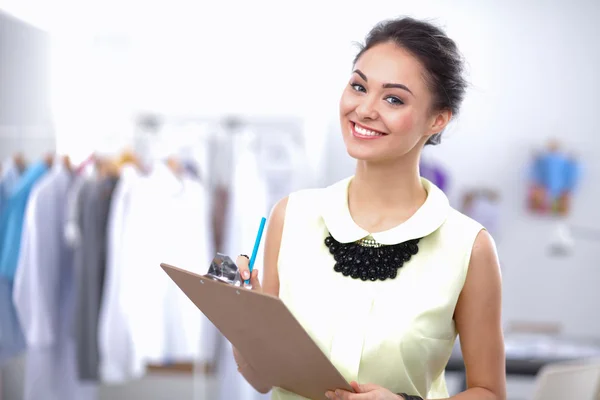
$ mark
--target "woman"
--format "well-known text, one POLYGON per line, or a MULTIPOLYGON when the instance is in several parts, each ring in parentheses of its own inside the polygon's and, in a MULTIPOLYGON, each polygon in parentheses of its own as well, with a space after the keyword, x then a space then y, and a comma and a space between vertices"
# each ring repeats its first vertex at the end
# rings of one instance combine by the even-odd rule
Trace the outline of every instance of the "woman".
MULTIPOLYGON (((467 85, 462 77, 462 62, 455 43, 435 26, 409 18, 383 22, 373 29, 355 60, 350 80, 341 97, 340 118, 344 140, 348 153, 358 160, 355 175, 327 188, 295 192, 274 207, 267 230, 262 285, 258 280, 258 270, 251 272, 254 289, 280 297, 311 336, 347 380, 351 382, 356 394, 340 390, 325 394, 329 399, 448 399, 444 371, 458 333, 466 366, 468 389, 451 399, 464 400, 505 400, 505 371, 503 336, 501 326, 501 281, 494 241, 481 225, 450 207, 442 191, 419 175, 419 158, 424 145, 438 144, 443 130, 458 111, 467 85)), ((297 395, 261 384, 260 375, 244 362, 243 356, 234 350, 240 372, 260 392, 273 389, 272 399, 301 399, 297 395)), ((236 260, 244 276, 249 276, 247 257, 236 260)))

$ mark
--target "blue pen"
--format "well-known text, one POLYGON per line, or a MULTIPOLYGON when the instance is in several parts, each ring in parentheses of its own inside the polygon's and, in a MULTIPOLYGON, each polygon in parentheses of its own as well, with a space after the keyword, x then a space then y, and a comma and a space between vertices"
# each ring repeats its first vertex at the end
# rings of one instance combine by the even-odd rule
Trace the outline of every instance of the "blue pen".
MULTIPOLYGON (((260 226, 257 234, 255 242, 254 247, 249 263, 249 271, 251 275, 253 270, 253 269, 256 259, 260 245, 263 234, 264 229, 266 222, 266 218, 263 217, 261 220, 260 226)), ((246 280, 245 283, 248 284, 250 283, 250 280, 246 280)))

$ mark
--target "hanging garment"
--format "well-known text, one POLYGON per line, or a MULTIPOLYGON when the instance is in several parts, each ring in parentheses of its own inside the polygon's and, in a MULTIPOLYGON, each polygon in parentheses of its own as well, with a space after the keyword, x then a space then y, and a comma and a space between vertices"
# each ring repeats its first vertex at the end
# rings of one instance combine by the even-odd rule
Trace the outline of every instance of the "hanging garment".
POLYGON ((217 128, 210 132, 206 141, 206 152, 205 171, 211 171, 207 173, 204 182, 209 191, 210 206, 212 217, 213 244, 216 250, 223 251, 226 225, 226 210, 230 195, 229 190, 231 183, 233 167, 235 164, 233 133, 224 131, 223 129, 217 128))
MULTIPOLYGON (((256 149, 254 148, 255 138, 253 134, 249 132, 239 138, 234 150, 234 157, 236 161, 231 188, 231 195, 227 213, 226 246, 226 254, 235 259, 240 254, 249 254, 252 250, 261 219, 268 216, 268 199, 269 193, 266 181, 260 172, 256 149)), ((233 399, 246 400, 268 399, 270 395, 258 393, 243 377, 237 370, 237 366, 233 357, 231 345, 220 333, 216 333, 222 342, 218 347, 220 352, 217 373, 220 381, 218 399, 225 400, 233 399)), ((255 265, 259 270, 260 279, 262 279, 263 252, 261 245, 255 265)))
POLYGON ((130 165, 125 165, 121 173, 121 177, 114 190, 109 213, 107 229, 107 260, 103 293, 99 321, 99 335, 100 377, 102 382, 113 384, 120 384, 130 379, 130 360, 133 360, 133 345, 131 341, 131 333, 128 328, 128 321, 121 304, 123 271, 127 268, 121 264, 121 257, 123 253, 123 242, 124 224, 130 209, 130 194, 139 176, 138 170, 130 165))
POLYGON ((27 344, 24 400, 79 400, 94 399, 95 387, 79 383, 76 367, 75 345, 71 331, 76 300, 74 296, 75 292, 72 250, 65 243, 63 232, 65 215, 65 201, 73 179, 71 173, 60 162, 55 162, 51 172, 42 178, 32 191, 26 210, 19 261, 15 277, 13 299, 27 344))
POLYGON ((18 167, 11 158, 5 161, 2 166, 0 172, 0 215, 3 208, 19 180, 21 175, 21 172, 18 167))
POLYGON ((37 162, 27 169, 18 183, 14 188, 12 193, 8 200, 0 217, 0 277, 8 278, 12 282, 17 267, 25 209, 31 191, 33 187, 38 181, 48 170, 47 164, 43 162, 37 162))
POLYGON ((260 150, 257 156, 262 162, 258 161, 258 165, 260 170, 260 174, 265 181, 268 192, 268 200, 267 202, 269 210, 280 200, 295 191, 312 187, 316 182, 311 170, 308 157, 306 155, 305 149, 299 143, 295 143, 294 136, 281 134, 278 140, 260 140, 260 150))
POLYGON ((65 215, 64 239, 68 246, 73 250, 81 244, 81 230, 79 222, 79 211, 80 207, 79 200, 80 192, 84 185, 86 178, 82 176, 77 176, 74 180, 69 189, 66 200, 65 215))
POLYGON ((33 187, 48 170, 46 163, 40 162, 31 166, 14 186, 11 194, 6 202, 0 215, 0 365, 23 352, 25 348, 25 342, 12 299, 13 291, 13 281, 18 262, 21 243, 21 236, 26 205, 33 187))
POLYGON ((100 365, 98 343, 98 324, 102 299, 106 261, 107 222, 112 194, 118 179, 111 177, 91 179, 85 182, 79 193, 79 223, 81 235, 81 242, 76 251, 75 268, 77 278, 77 307, 75 317, 75 333, 77 348, 79 379, 86 381, 98 381, 100 365))
POLYGON ((25 341, 12 300, 13 287, 13 283, 7 279, 0 277, 0 368, 8 361, 21 354, 25 349, 25 341))
MULTIPOLYGON (((112 293, 105 303, 102 315, 102 324, 112 320, 114 312, 117 320, 122 318, 126 324, 122 329, 115 330, 115 324, 111 327, 101 326, 103 352, 111 346, 126 350, 113 359, 103 360, 103 367, 110 368, 110 378, 121 381, 138 378, 144 374, 148 364, 161 364, 180 361, 187 362, 197 360, 202 357, 200 339, 205 319, 189 299, 180 291, 159 266, 162 261, 202 274, 212 258, 212 250, 208 250, 210 241, 206 191, 199 183, 186 177, 177 177, 163 163, 157 163, 148 176, 140 176, 131 187, 127 196, 127 211, 123 216, 119 247, 110 247, 110 271, 119 277, 117 290, 107 286, 106 293, 112 293)), ((115 225, 111 225, 110 238, 114 233, 115 225)), ((117 281, 111 279, 111 286, 117 281)))
MULTIPOLYGON (((6 360, 11 359, 19 353, 24 348, 25 344, 22 334, 12 302, 12 284, 8 279, 0 278, 0 367, 6 360)), ((0 174, 0 221, 2 218, 3 209, 20 178, 21 173, 12 158, 4 162, 0 174)), ((2 243, 2 237, 0 237, 0 243, 2 243)))

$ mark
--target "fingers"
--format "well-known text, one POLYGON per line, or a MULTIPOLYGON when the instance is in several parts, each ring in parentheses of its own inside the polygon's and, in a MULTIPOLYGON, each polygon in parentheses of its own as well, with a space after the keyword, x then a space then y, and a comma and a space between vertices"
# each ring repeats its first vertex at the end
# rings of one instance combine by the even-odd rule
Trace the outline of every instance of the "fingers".
POLYGON ((330 391, 326 392, 326 397, 331 400, 363 400, 376 399, 369 393, 353 393, 343 390, 338 390, 334 391, 330 391))
POLYGON ((382 393, 382 387, 377 385, 371 384, 359 384, 353 380, 350 384, 353 389, 356 393, 352 393, 344 390, 329 391, 325 394, 327 398, 333 400, 370 400, 381 398, 377 396, 382 393))
POLYGON ((375 391, 383 389, 381 386, 367 383, 368 384, 359 384, 356 382, 351 382, 351 385, 353 389, 354 389, 356 393, 363 393, 375 391))
POLYGON ((249 264, 249 260, 246 256, 239 255, 236 260, 236 264, 240 272, 242 279, 246 280, 250 279, 249 264))
POLYGON ((362 390, 361 385, 354 381, 353 380, 350 384, 352 388, 353 388, 356 393, 361 393, 365 390, 362 390))
POLYGON ((240 255, 236 260, 236 264, 238 267, 241 276, 244 281, 248 281, 249 279, 253 290, 261 290, 261 285, 259 280, 258 269, 253 269, 252 273, 250 273, 249 266, 249 260, 246 256, 240 255))

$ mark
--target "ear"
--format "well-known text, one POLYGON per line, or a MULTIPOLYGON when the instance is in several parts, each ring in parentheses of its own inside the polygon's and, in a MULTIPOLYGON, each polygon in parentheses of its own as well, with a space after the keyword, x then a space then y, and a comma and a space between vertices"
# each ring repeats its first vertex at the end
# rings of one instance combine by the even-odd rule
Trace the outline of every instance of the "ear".
POLYGON ((442 132, 446 127, 449 123, 452 117, 452 110, 446 109, 441 111, 437 111, 432 117, 430 121, 431 121, 427 135, 427 136, 431 136, 438 133, 442 132))

